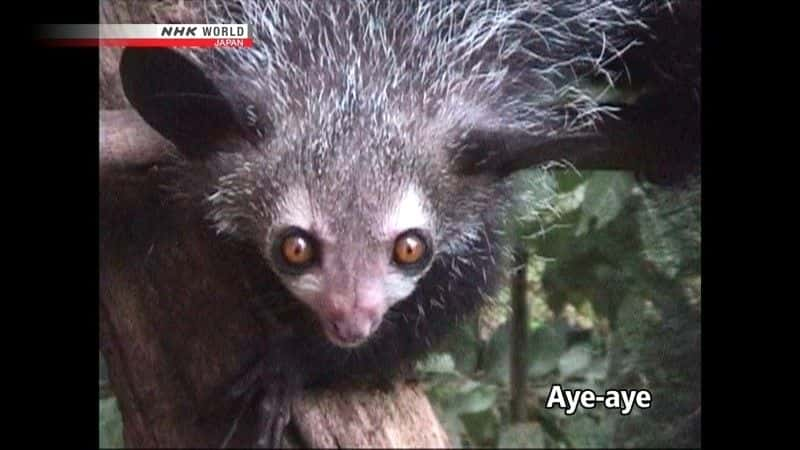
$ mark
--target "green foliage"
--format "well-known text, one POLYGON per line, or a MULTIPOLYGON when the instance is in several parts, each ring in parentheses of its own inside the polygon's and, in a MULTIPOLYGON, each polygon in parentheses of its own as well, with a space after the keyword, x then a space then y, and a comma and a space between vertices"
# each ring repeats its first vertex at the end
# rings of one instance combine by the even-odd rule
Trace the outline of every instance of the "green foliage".
POLYGON ((498 442, 498 446, 502 448, 541 448, 546 446, 546 435, 540 424, 531 422, 515 423, 503 428, 500 432, 498 442))
POLYGON ((577 237, 585 234, 591 229, 598 229, 603 228, 619 215, 632 192, 635 182, 632 174, 623 172, 600 171, 595 173, 588 179, 584 199, 581 205, 581 215, 576 232, 577 237))
MULTIPOLYGON (((431 398, 455 446, 545 447, 576 448, 588 447, 699 446, 696 436, 677 433, 700 404, 700 180, 693 180, 681 189, 666 189, 635 182, 631 174, 614 172, 576 173, 567 169, 548 179, 541 173, 529 174, 516 182, 534 189, 518 204, 518 217, 508 231, 522 237, 535 257, 530 260, 528 280, 531 311, 528 344, 528 421, 511 423, 509 406, 510 328, 507 320, 482 340, 471 322, 455 332, 444 347, 419 367, 431 398), (579 408, 571 417, 558 409, 545 410, 544 403, 552 385, 557 383, 568 389, 647 389, 653 394, 652 407, 623 417, 617 410, 579 408), (546 202, 525 202, 538 196, 546 202)), ((497 303, 507 304, 505 289, 497 303)), ((509 309, 505 308, 500 323, 508 319, 509 309)))
POLYGON ((122 431, 122 421, 116 401, 114 396, 106 398, 101 398, 99 403, 100 413, 99 436, 99 447, 104 448, 123 448, 124 446, 122 431))
POLYGON ((101 353, 100 356, 100 366, 99 383, 100 387, 99 404, 99 448, 123 448, 124 444, 122 430, 123 425, 116 399, 110 391, 108 383, 108 373, 105 361, 101 353))
POLYGON ((560 358, 567 348, 567 338, 563 328, 559 329, 549 325, 541 326, 531 334, 528 348, 532 356, 529 368, 528 375, 534 378, 542 377, 553 372, 559 368, 560 358))

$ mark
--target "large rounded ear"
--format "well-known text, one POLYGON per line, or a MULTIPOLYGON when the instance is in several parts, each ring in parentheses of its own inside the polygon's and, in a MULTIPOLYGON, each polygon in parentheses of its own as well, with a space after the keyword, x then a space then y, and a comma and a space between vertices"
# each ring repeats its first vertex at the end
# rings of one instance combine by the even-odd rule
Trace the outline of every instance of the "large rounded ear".
POLYGON ((602 135, 595 133, 568 134, 557 136, 539 136, 520 130, 477 127, 463 133, 453 147, 453 160, 457 172, 463 175, 475 175, 482 174, 500 178, 508 176, 518 171, 535 167, 551 162, 562 162, 580 168, 585 168, 608 150, 608 141, 602 135))
POLYGON ((226 96, 200 68, 185 57, 170 49, 148 48, 126 48, 121 55, 120 70, 123 89, 129 101, 149 125, 175 144, 183 152, 189 156, 201 156, 212 149, 219 150, 213 144, 233 135, 242 136, 246 131, 239 110, 243 109, 230 96, 226 96))

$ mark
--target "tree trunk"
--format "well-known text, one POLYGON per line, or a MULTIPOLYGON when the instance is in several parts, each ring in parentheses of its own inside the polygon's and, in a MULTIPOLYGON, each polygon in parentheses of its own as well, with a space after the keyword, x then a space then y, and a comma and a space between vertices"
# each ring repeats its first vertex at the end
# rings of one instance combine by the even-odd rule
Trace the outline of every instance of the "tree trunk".
POLYGON ((527 346, 528 338, 528 327, 527 278, 528 252, 524 245, 518 242, 514 249, 514 263, 511 290, 512 316, 511 320, 510 383, 511 396, 510 409, 513 422, 527 422, 526 402, 527 398, 526 380, 527 382, 528 352, 527 346))

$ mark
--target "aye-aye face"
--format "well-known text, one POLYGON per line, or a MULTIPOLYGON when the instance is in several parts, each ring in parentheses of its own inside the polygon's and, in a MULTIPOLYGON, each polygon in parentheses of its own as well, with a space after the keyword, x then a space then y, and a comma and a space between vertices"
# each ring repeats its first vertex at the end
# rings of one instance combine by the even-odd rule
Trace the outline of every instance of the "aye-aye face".
POLYGON ((123 87, 130 102, 150 125, 174 143, 183 156, 184 187, 201 193, 209 222, 221 234, 233 236, 255 245, 292 294, 316 313, 328 338, 336 345, 353 346, 364 342, 380 325, 388 309, 410 297, 434 262, 444 254, 467 260, 476 241, 485 238, 486 219, 496 214, 508 197, 507 175, 569 154, 572 148, 582 149, 581 136, 539 135, 518 127, 506 115, 509 110, 486 100, 495 94, 462 86, 435 99, 420 89, 389 89, 376 78, 353 78, 348 76, 306 83, 303 91, 283 100, 283 114, 275 115, 268 92, 252 91, 229 81, 212 77, 193 61, 170 50, 129 48, 123 52, 120 65, 123 87))

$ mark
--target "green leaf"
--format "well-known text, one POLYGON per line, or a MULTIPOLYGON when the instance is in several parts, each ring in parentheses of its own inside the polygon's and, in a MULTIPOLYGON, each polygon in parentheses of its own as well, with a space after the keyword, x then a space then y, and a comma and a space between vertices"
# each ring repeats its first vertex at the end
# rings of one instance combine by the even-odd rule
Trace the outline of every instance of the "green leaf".
POLYGON ((482 344, 479 340, 476 329, 475 320, 471 319, 459 325, 450 333, 443 344, 443 348, 450 353, 455 364, 455 370, 464 374, 470 374, 474 372, 478 364, 478 358, 479 350, 482 344))
POLYGON ((547 258, 559 258, 571 250, 575 243, 575 224, 579 221, 581 212, 580 209, 562 214, 556 222, 556 223, 549 227, 546 232, 541 233, 541 225, 532 226, 527 232, 527 235, 535 235, 539 236, 535 240, 535 255, 547 258))
POLYGON ((417 371, 423 374, 455 374, 459 373, 455 369, 455 363, 451 354, 445 353, 431 353, 424 359, 417 363, 417 371))
POLYGON ((545 447, 545 434, 540 424, 531 422, 526 422, 522 423, 516 423, 501 429, 498 444, 498 448, 541 448, 545 447))
POLYGON ((453 414, 458 414, 473 413, 483 411, 492 408, 496 402, 497 396, 497 386, 483 383, 463 377, 456 379, 452 379, 427 386, 427 392, 430 399, 444 411, 453 414))
POLYGON ((602 228, 616 217, 622 209, 626 200, 633 192, 636 181, 632 174, 627 172, 609 171, 598 171, 592 173, 587 182, 584 200, 581 207, 582 213, 576 232, 578 237, 593 229, 602 228))
POLYGON ((451 446, 455 448, 459 448, 463 447, 462 440, 463 435, 467 434, 466 430, 458 414, 449 410, 443 408, 438 403, 434 402, 433 407, 437 417, 448 436, 451 446))
POLYGON ((492 408, 496 402, 497 394, 497 390, 495 386, 472 381, 463 384, 460 390, 450 403, 450 409, 461 414, 468 413, 474 413, 486 410, 492 408))
POLYGON ((488 409, 475 413, 467 413, 460 416, 471 444, 475 446, 488 446, 492 445, 496 442, 499 430, 500 422, 498 415, 494 409, 488 409))
POLYGON ((579 185, 586 182, 586 178, 585 174, 572 170, 561 170, 556 173, 555 176, 558 183, 559 192, 566 192, 574 190, 579 185))
POLYGON ((565 378, 576 375, 588 368, 592 361, 592 352, 590 344, 578 344, 573 346, 565 353, 561 357, 558 362, 558 366, 561 376, 565 378))
POLYGON ((613 446, 611 441, 613 434, 613 418, 609 415, 604 415, 601 420, 596 420, 587 414, 577 414, 563 421, 563 428, 564 434, 568 436, 572 445, 576 448, 606 448, 613 446))
POLYGON ((496 329, 487 344, 484 356, 484 366, 489 380, 501 385, 507 385, 509 380, 510 366, 509 344, 510 340, 510 324, 507 322, 496 329))
POLYGON ((530 360, 528 371, 528 375, 532 377, 541 377, 553 371, 558 368, 559 360, 566 347, 566 337, 562 329, 555 327, 551 324, 546 324, 536 329, 530 336, 529 340, 530 360))
POLYGON ((99 400, 99 447, 104 448, 124 448, 124 443, 122 431, 123 427, 121 415, 119 411, 115 397, 104 398, 99 400))
POLYGON ((637 211, 644 257, 656 266, 662 273, 674 278, 680 273, 700 274, 701 212, 700 185, 678 190, 672 190, 649 186, 643 198, 643 207, 637 211))
POLYGON ((605 380, 608 374, 609 362, 607 357, 604 355, 601 357, 595 357, 592 361, 585 373, 583 375, 587 381, 595 383, 605 380))
POLYGON ((530 170, 520 172, 513 177, 513 182, 515 194, 515 200, 508 223, 508 231, 513 235, 522 235, 526 234, 525 230, 533 224, 539 227, 547 212, 551 210, 558 191, 558 184, 550 171, 544 170, 530 170))

